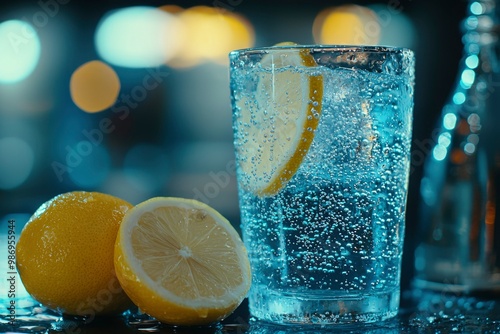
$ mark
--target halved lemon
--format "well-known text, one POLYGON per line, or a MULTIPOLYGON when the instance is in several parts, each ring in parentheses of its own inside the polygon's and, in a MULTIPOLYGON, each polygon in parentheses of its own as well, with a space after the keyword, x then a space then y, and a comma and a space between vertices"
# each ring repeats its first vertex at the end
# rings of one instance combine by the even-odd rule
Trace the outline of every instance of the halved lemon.
POLYGON ((314 58, 307 49, 293 48, 294 43, 286 42, 276 46, 284 46, 283 50, 274 50, 263 56, 260 65, 255 95, 251 97, 243 97, 236 101, 239 112, 238 126, 242 132, 240 139, 236 141, 237 153, 240 157, 239 162, 243 175, 241 182, 244 187, 259 196, 273 196, 291 179, 298 169, 307 153, 313 140, 315 131, 318 126, 322 104, 323 90, 323 77, 306 69, 317 66, 314 58))
POLYGON ((138 204, 126 214, 120 227, 115 246, 115 268, 117 276, 124 290, 130 298, 141 310, 162 322, 177 325, 198 325, 212 323, 223 319, 233 311, 244 299, 250 287, 251 275, 249 262, 246 250, 237 232, 225 218, 209 206, 198 201, 178 198, 157 197, 138 204))

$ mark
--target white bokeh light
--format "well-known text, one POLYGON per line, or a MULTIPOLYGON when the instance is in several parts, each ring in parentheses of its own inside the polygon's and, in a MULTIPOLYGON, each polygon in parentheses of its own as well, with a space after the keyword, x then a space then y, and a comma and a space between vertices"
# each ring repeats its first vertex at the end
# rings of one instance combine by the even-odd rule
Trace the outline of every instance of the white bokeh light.
POLYGON ((8 20, 0 24, 0 83, 13 83, 21 81, 30 75, 36 67, 40 58, 41 48, 41 44, 38 35, 32 26, 26 22, 18 20, 8 20))
POLYGON ((118 66, 137 68, 142 67, 155 67, 163 64, 175 54, 180 44, 181 35, 180 34, 179 23, 176 17, 168 13, 152 7, 138 6, 116 10, 103 17, 96 30, 95 39, 96 48, 99 54, 105 61, 118 66))
POLYGON ((446 113, 443 119, 443 124, 446 130, 452 130, 455 128, 457 120, 457 116, 455 114, 451 113, 446 113))

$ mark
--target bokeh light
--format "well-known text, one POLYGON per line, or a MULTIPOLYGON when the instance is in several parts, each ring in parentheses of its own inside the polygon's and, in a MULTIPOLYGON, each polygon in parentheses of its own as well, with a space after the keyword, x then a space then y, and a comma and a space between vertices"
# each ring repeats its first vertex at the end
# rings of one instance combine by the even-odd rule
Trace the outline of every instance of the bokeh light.
POLYGON ((435 146, 432 153, 435 160, 440 161, 444 160, 446 158, 448 150, 447 152, 447 148, 440 144, 439 144, 435 146))
POLYGON ((255 45, 255 35, 253 27, 247 19, 236 13, 207 6, 196 6, 185 9, 175 5, 165 5, 157 8, 149 7, 129 7, 111 12, 102 18, 95 35, 96 47, 100 56, 109 63, 120 66, 129 67, 150 67, 165 64, 174 68, 189 68, 207 62, 212 62, 227 65, 229 52, 235 49, 249 48, 255 45))
POLYGON ((26 181, 33 169, 35 158, 34 152, 30 145, 20 138, 14 137, 7 137, 0 139, 0 189, 8 190, 16 188, 26 181))
POLYGON ((474 82, 475 78, 475 72, 471 69, 464 69, 461 75, 461 79, 460 83, 462 86, 462 87, 466 89, 471 87, 474 82))
POLYGON ((451 143, 451 134, 448 132, 443 132, 438 138, 438 143, 444 147, 447 148, 451 143))
POLYGON ((165 11, 152 7, 138 6, 136 7, 129 7, 113 11, 104 16, 98 25, 95 36, 95 42, 98 53, 103 59, 112 64, 120 66, 136 68, 145 67, 155 67, 163 64, 174 55, 179 47, 180 42, 184 37, 178 21, 175 16, 165 11))
POLYGON ((183 7, 176 5, 164 5, 157 8, 160 10, 166 12, 170 14, 177 14, 181 13, 184 9, 183 7))
POLYGON ((470 68, 471 69, 475 69, 479 64, 479 57, 476 55, 471 55, 467 57, 465 61, 466 66, 470 68))
POLYGON ((29 23, 18 20, 10 20, 0 23, 0 83, 14 83, 22 80, 29 76, 33 71, 38 63, 41 51, 41 44, 38 35, 33 27, 29 23))
POLYGON ((454 94, 452 98, 453 102, 457 105, 460 105, 464 103, 466 98, 465 99, 465 94, 462 92, 458 92, 454 94))
POLYGON ((180 20, 185 37, 177 55, 166 63, 170 66, 180 68, 194 66, 206 61, 211 61, 224 64, 228 64, 228 53, 234 49, 238 49, 252 47, 255 41, 254 30, 251 24, 243 17, 235 13, 226 11, 222 11, 212 7, 204 6, 195 6, 182 11, 177 11, 177 16, 180 20))
POLYGON ((464 151, 459 148, 455 148, 451 153, 450 159, 452 162, 453 163, 458 165, 461 164, 465 163, 467 160, 467 156, 464 151))
POLYGON ((451 113, 448 113, 444 115, 443 120, 443 125, 446 130, 452 130, 454 129, 456 124, 457 124, 457 117, 455 114, 451 113))
POLYGON ((470 10, 473 15, 480 15, 484 13, 483 5, 479 2, 473 2, 470 6, 470 10))
POLYGON ((120 81, 117 74, 111 67, 104 63, 96 60, 85 63, 75 70, 71 77, 70 84, 70 90, 72 99, 79 108, 90 113, 98 112, 106 109, 112 106, 115 102, 118 96, 120 89, 120 81))
POLYGON ((379 42, 381 28, 377 16, 371 9, 361 6, 348 4, 350 5, 345 5, 327 8, 320 12, 316 17, 313 26, 313 36, 316 43, 323 44, 352 45, 375 45, 379 42))
POLYGON ((464 152, 469 155, 472 155, 475 151, 476 150, 476 146, 472 143, 466 143, 464 146, 464 152))
POLYGON ((388 4, 381 4, 371 5, 367 7, 351 4, 341 5, 342 6, 329 7, 323 10, 316 16, 313 26, 313 38, 316 43, 325 44, 350 45, 380 45, 412 48, 414 45, 415 35, 415 29, 409 18, 400 11, 394 9, 388 4))

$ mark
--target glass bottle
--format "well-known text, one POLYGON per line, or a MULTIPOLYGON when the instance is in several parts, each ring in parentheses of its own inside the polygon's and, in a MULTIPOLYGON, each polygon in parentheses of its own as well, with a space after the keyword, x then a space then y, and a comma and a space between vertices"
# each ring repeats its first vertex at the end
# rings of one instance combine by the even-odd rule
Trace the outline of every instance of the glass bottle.
POLYGON ((456 85, 447 104, 443 108, 438 131, 433 140, 434 146, 428 156, 421 181, 420 242, 415 251, 415 286, 423 288, 471 293, 483 291, 500 291, 500 226, 498 204, 500 153, 500 128, 495 128, 500 122, 500 73, 497 11, 500 10, 494 0, 480 0, 468 2, 468 14, 463 23, 463 40, 464 50, 456 85))

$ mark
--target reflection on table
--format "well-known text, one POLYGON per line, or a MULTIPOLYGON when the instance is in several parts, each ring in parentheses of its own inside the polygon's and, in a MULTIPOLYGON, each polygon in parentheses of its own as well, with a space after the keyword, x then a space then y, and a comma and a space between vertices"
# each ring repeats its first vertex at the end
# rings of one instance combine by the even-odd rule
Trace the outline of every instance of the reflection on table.
POLYGON ((246 299, 235 312, 222 322, 208 327, 176 327, 163 324, 137 310, 130 310, 120 316, 109 318, 80 318, 63 316, 40 305, 28 295, 16 273, 15 297, 8 297, 10 272, 6 258, 3 254, 8 254, 7 243, 8 220, 15 220, 15 235, 19 236, 23 225, 29 218, 29 214, 14 214, 3 217, 0 223, 0 252, 4 259, 0 263, 0 333, 10 332, 23 333, 127 333, 146 332, 169 333, 267 333, 271 334, 294 333, 330 333, 334 327, 336 333, 390 334, 395 333, 500 333, 500 298, 496 295, 474 296, 460 295, 451 291, 434 292, 418 290, 409 290, 402 293, 401 307, 398 316, 388 321, 373 324, 326 327, 279 326, 260 322, 250 317, 246 299), (15 320, 12 326, 9 306, 12 300, 16 301, 15 320))

